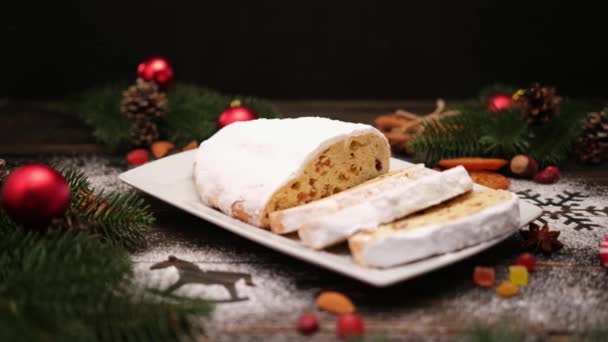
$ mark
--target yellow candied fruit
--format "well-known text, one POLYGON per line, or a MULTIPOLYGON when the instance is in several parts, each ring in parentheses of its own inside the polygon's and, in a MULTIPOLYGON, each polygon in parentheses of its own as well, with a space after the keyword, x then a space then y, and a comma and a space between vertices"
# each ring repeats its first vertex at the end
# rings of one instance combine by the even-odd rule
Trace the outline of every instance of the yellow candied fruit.
POLYGON ((510 266, 509 268, 510 280, 513 284, 517 285, 524 286, 528 284, 528 271, 526 267, 517 265, 518 266, 510 266))
POLYGON ((513 283, 509 281, 503 281, 496 289, 497 294, 503 297, 507 298, 515 296, 518 292, 518 286, 513 283))

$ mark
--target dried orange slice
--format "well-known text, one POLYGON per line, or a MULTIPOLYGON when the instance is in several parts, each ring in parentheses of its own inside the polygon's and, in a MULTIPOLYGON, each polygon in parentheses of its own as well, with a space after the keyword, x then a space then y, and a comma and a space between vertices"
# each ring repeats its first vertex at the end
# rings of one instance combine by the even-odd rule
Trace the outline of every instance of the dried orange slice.
POLYGON ((462 165, 466 169, 469 171, 494 170, 497 170, 508 164, 510 162, 508 160, 495 158, 454 158, 452 159, 441 159, 437 164, 445 168, 451 168, 462 165))

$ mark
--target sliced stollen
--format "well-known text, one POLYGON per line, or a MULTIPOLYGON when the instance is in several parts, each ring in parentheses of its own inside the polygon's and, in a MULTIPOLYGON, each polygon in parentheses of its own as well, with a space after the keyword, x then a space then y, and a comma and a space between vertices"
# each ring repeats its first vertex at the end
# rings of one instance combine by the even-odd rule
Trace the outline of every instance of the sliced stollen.
POLYGON ((372 180, 357 187, 309 204, 273 213, 270 218, 271 229, 275 232, 285 233, 297 230, 303 244, 315 249, 321 249, 346 240, 351 235, 362 229, 375 227, 437 204, 471 190, 474 185, 465 169, 461 167, 439 172, 425 168, 422 163, 372 180))
POLYGON ((314 201, 360 184, 387 172, 390 166, 390 147, 384 135, 372 126, 338 121, 317 117, 303 117, 292 119, 262 119, 234 123, 223 128, 210 138, 202 143, 197 151, 194 169, 194 181, 202 202, 227 214, 254 225, 268 228, 268 217, 269 213, 314 201))
POLYGON ((519 227, 519 208, 518 197, 513 193, 502 190, 483 189, 470 192, 444 203, 412 215, 400 220, 380 227, 372 231, 362 231, 349 238, 349 244, 350 250, 356 262, 365 266, 385 268, 417 260, 439 254, 451 252, 483 242, 514 231, 519 227))

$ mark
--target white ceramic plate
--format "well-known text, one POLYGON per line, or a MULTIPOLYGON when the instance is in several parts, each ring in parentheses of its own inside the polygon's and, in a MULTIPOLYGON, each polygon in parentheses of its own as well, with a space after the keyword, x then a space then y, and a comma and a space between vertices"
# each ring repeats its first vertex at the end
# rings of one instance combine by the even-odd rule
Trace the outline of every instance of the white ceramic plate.
MULTIPOLYGON (((480 252, 494 245, 507 238, 510 234, 467 248, 451 253, 441 255, 389 269, 376 269, 368 268, 357 265, 349 254, 339 250, 335 251, 314 251, 302 245, 297 238, 276 235, 268 231, 245 223, 224 214, 216 210, 205 206, 199 201, 192 178, 193 166, 195 151, 188 151, 160 159, 130 170, 120 175, 120 179, 138 189, 183 210, 246 238, 268 247, 300 259, 379 287, 386 286, 414 277, 453 263, 480 252)), ((522 227, 540 216, 542 212, 540 208, 520 200, 520 222, 522 227)), ((411 163, 392 158, 391 163, 391 170, 401 169, 411 163)))

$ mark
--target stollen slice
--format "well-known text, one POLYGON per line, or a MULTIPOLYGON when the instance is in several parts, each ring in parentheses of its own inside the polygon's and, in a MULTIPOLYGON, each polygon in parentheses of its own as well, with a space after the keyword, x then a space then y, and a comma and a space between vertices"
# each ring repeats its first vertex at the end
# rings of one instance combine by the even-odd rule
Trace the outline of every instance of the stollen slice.
POLYGON ((519 208, 518 197, 513 193, 502 190, 483 189, 470 192, 441 204, 370 231, 362 231, 349 238, 349 248, 356 262, 365 266, 384 268, 454 251, 493 239, 507 233, 516 231, 519 227, 519 208))
POLYGON ((271 229, 278 233, 292 232, 297 230, 303 244, 314 249, 321 249, 346 240, 351 235, 362 229, 375 227, 437 204, 471 190, 474 185, 465 169, 461 167, 439 172, 425 168, 421 163, 411 167, 379 177, 349 190, 344 191, 325 199, 271 214, 270 221, 271 229))

